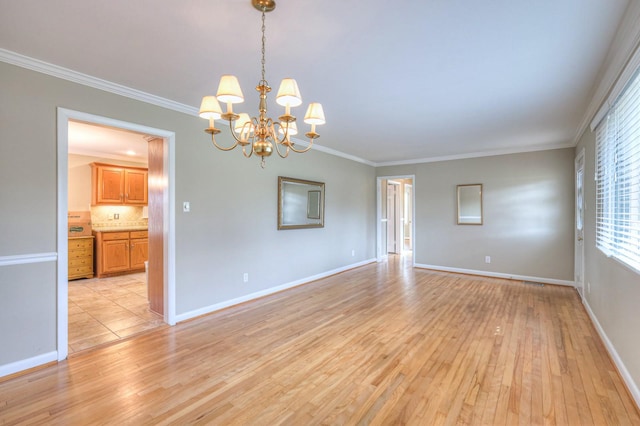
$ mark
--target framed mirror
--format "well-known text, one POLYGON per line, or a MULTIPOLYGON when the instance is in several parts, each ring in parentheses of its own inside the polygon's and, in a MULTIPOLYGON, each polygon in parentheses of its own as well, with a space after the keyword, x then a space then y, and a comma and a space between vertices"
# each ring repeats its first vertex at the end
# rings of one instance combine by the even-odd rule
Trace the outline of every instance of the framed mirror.
POLYGON ((278 230, 289 229, 314 228, 324 227, 324 192, 325 184, 322 182, 317 182, 280 176, 278 179, 278 230))
POLYGON ((457 225, 483 225, 483 209, 482 188, 482 184, 467 184, 463 185, 457 185, 457 225))

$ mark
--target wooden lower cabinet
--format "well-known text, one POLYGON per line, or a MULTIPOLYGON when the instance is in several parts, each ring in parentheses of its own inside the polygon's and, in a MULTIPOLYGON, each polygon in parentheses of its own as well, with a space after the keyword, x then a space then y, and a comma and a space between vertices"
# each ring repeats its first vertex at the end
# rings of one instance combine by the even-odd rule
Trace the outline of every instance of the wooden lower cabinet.
POLYGON ((96 238, 96 273, 99 278, 104 277, 129 273, 144 271, 144 263, 148 258, 148 231, 119 231, 113 232, 93 231, 96 238))
POLYGON ((94 259, 93 255, 94 249, 93 245, 94 241, 94 236, 87 236, 85 237, 73 237, 68 239, 68 280, 73 280, 83 278, 92 278, 94 275, 94 259))
POLYGON ((131 269, 144 269, 145 265, 144 264, 148 259, 148 249, 149 245, 148 240, 148 231, 132 231, 130 234, 130 265, 131 269))

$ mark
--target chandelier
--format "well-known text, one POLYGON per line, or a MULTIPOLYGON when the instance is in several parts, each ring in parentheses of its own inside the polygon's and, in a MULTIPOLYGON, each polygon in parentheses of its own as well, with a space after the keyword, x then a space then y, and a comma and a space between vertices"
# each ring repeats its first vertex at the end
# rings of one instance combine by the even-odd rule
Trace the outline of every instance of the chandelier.
POLYGON ((321 103, 310 103, 304 118, 304 122, 311 125, 311 130, 304 135, 309 138, 308 147, 301 149, 296 148, 290 137, 297 134, 296 117, 291 114, 291 108, 301 105, 302 101, 296 81, 292 78, 283 78, 276 96, 276 102, 285 108, 285 113, 276 120, 267 117, 267 94, 272 90, 265 78, 265 13, 275 9, 275 0, 251 0, 252 5, 262 13, 262 38, 261 79, 256 88, 259 93, 259 117, 250 117, 245 113, 237 113, 233 111, 233 104, 244 102, 244 97, 237 78, 232 75, 223 75, 220 80, 216 96, 203 96, 199 116, 209 120, 209 127, 204 131, 211 135, 213 144, 220 150, 229 151, 241 145, 243 155, 248 158, 255 154, 261 158, 261 167, 265 167, 265 159, 272 154, 274 147, 280 157, 286 158, 290 152, 303 153, 312 148, 313 141, 320 136, 316 131, 316 126, 326 123, 321 103), (228 121, 230 132, 235 142, 230 147, 219 146, 214 136, 222 131, 214 127, 214 120, 221 119, 228 121), (222 112, 219 102, 226 103, 226 112, 222 112))

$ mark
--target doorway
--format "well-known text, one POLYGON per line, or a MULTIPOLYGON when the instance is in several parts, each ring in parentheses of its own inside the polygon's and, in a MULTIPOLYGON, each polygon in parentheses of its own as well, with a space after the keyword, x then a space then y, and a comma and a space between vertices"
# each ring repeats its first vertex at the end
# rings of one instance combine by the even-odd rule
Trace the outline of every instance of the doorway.
MULTIPOLYGON (((58 174, 57 190, 58 194, 58 237, 57 241, 58 263, 58 295, 57 348, 58 361, 68 357, 69 327, 68 315, 69 311, 68 256, 67 223, 68 201, 68 184, 69 122, 74 121, 130 131, 148 135, 161 142, 156 148, 160 149, 162 169, 156 180, 160 185, 158 198, 162 203, 159 216, 161 240, 162 273, 163 311, 163 321, 170 325, 175 325, 175 236, 173 212, 175 211, 174 185, 175 155, 175 134, 172 132, 66 109, 58 107, 58 160, 57 164, 58 174)), ((154 236, 150 235, 150 245, 154 236)))
POLYGON ((387 206, 386 210, 387 214, 387 254, 397 254, 401 253, 403 240, 401 223, 402 219, 400 213, 400 207, 402 198, 401 187, 401 183, 393 180, 387 180, 387 206))
POLYGON ((415 196, 413 175, 401 176, 377 177, 377 261, 387 260, 389 254, 397 255, 408 258, 414 263, 415 232, 414 221, 414 210, 415 196))

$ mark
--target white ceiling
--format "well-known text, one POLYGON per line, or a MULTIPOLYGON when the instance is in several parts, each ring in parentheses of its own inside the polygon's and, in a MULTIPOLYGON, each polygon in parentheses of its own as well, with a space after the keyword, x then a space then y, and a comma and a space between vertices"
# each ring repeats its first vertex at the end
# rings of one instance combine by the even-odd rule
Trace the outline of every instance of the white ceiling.
POLYGON ((70 121, 68 132, 68 149, 69 153, 99 157, 103 158, 124 160, 132 162, 148 163, 148 143, 145 135, 126 130, 117 129, 109 127, 105 127, 81 122, 70 121))
MULTIPOLYGON (((582 121, 598 74, 629 0, 422 0, 370 1, 340 0, 305 1, 279 0, 275 11, 267 15, 266 76, 275 92, 281 78, 295 77, 305 103, 293 112, 303 116, 307 102, 318 101, 323 105, 328 123, 318 128, 320 145, 376 163, 509 151, 523 151, 573 145, 582 121)), ((202 95, 215 93, 220 74, 237 74, 245 94, 245 103, 234 109, 257 114, 257 93, 253 90, 260 77, 260 15, 247 0, 138 0, 84 1, 0 0, 0 48, 198 108, 202 95)), ((269 108, 271 117, 282 114, 271 94, 269 108)))

